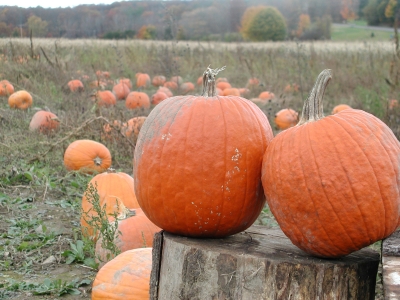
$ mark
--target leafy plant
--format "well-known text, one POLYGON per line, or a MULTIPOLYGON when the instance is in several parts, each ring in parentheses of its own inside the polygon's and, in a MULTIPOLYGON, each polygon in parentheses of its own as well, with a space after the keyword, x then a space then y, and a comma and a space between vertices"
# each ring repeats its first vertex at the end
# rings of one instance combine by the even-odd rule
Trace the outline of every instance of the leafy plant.
MULTIPOLYGON (((108 215, 107 216, 106 209, 106 204, 101 207, 100 201, 100 197, 97 191, 97 182, 94 187, 92 183, 89 183, 87 189, 85 193, 87 200, 93 207, 88 211, 82 211, 83 218, 87 223, 94 231, 94 236, 101 238, 101 247, 109 252, 108 256, 117 256, 121 252, 119 248, 115 245, 114 241, 121 233, 118 231, 119 203, 118 199, 116 199, 116 204, 117 208, 116 211, 108 215), (109 222, 110 216, 115 221, 109 222)), ((87 227, 83 229, 87 231, 87 227)), ((100 262, 102 260, 99 258, 100 262)))
POLYGON ((85 244, 82 240, 77 240, 75 244, 71 242, 70 241, 70 245, 71 249, 69 250, 64 251, 62 254, 63 257, 66 257, 66 264, 70 264, 74 262, 77 263, 83 263, 83 264, 93 268, 97 268, 97 264, 94 260, 94 259, 90 257, 86 257, 85 244))

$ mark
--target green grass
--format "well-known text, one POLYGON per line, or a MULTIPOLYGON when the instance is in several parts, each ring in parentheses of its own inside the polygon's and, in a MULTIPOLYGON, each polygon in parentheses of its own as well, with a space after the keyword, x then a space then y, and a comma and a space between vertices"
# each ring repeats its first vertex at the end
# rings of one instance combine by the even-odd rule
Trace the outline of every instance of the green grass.
POLYGON ((332 26, 331 40, 336 41, 389 41, 393 35, 393 32, 382 31, 351 27, 340 27, 333 25, 332 26), (373 37, 370 35, 373 33, 373 37))

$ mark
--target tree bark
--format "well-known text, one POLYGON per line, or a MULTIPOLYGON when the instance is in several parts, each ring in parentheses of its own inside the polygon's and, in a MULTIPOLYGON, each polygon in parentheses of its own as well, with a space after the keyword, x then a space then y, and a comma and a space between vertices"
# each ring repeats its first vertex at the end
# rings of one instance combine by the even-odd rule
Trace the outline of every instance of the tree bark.
POLYGON ((396 231, 382 242, 382 272, 384 299, 387 300, 396 300, 400 299, 400 231, 396 231))
POLYGON ((328 299, 358 299, 363 300, 374 299, 376 278, 380 257, 378 252, 366 248, 339 259, 324 259, 313 257, 293 245, 280 229, 268 229, 262 226, 253 226, 244 232, 222 239, 197 239, 178 236, 165 232, 157 236, 153 243, 153 263, 151 290, 151 299, 168 300, 178 299, 182 300, 251 299, 289 299, 293 300, 328 299), (154 247, 157 243, 158 248, 154 247))

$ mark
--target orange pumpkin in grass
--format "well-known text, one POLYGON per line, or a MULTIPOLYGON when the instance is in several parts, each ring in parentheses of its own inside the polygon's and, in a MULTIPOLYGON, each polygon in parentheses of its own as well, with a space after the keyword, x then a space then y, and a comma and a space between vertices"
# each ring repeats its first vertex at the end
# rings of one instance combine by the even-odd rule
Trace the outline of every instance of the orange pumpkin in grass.
POLYGON ((68 85, 69 90, 72 92, 82 92, 84 90, 84 86, 82 82, 83 81, 77 80, 79 79, 75 79, 70 81, 69 81, 67 85, 68 85))
POLYGON ((162 86, 166 81, 166 77, 161 75, 157 75, 153 77, 152 81, 152 85, 156 87, 162 86))
POLYGON ((389 127, 376 117, 362 110, 347 109, 333 115, 323 116, 322 99, 327 85, 331 79, 331 70, 324 70, 318 77, 313 89, 305 103, 300 121, 297 125, 282 132, 276 136, 268 147, 263 159, 262 178, 264 189, 269 206, 281 228, 292 243, 304 251, 319 257, 335 258, 344 256, 385 238, 394 232, 399 225, 400 197, 400 144, 389 127))
POLYGON ((152 95, 151 99, 151 103, 154 105, 156 105, 160 103, 162 101, 168 98, 168 95, 161 91, 157 91, 156 93, 152 95))
POLYGON ((103 90, 105 91, 97 91, 95 95, 95 100, 99 106, 103 106, 106 107, 115 105, 117 101, 116 98, 115 94, 108 90, 103 90))
POLYGON ((30 123, 29 128, 32 131, 38 131, 41 133, 49 133, 58 129, 59 125, 59 120, 55 114, 51 112, 47 111, 37 111, 33 116, 30 123))
POLYGON ((178 88, 178 84, 176 82, 172 81, 168 81, 166 82, 165 82, 163 86, 171 90, 177 90, 178 88))
POLYGON ((235 88, 227 88, 223 90, 222 93, 223 96, 241 96, 240 93, 239 89, 235 88))
MULTIPOLYGON (((114 240, 114 243, 121 252, 121 253, 129 250, 146 247, 152 247, 154 234, 160 231, 161 229, 152 223, 146 216, 140 208, 130 211, 135 214, 124 219, 118 220, 118 229, 119 233, 114 240)), ((101 236, 96 242, 95 253, 96 259, 100 264, 100 268, 107 262, 113 258, 112 253, 108 250, 103 248, 102 245, 103 240, 101 236)))
POLYGON ((179 88, 181 93, 182 94, 186 94, 190 92, 193 92, 195 89, 195 87, 193 83, 191 82, 184 82, 186 83, 182 83, 179 88))
POLYGON ((283 109, 276 113, 274 121, 277 128, 283 130, 291 127, 296 125, 298 121, 298 113, 292 109, 287 108, 289 109, 283 109))
POLYGON ((216 79, 216 84, 218 85, 219 82, 229 82, 227 78, 221 77, 220 77, 216 79))
POLYGON ((180 76, 172 76, 169 81, 174 82, 178 85, 176 86, 180 86, 183 82, 183 78, 180 76))
POLYGON ((108 169, 111 165, 112 160, 110 152, 107 147, 100 143, 92 140, 76 140, 69 145, 66 150, 64 154, 64 165, 69 172, 73 170, 91 174, 95 172, 102 172, 108 169))
POLYGON ((260 99, 266 100, 270 100, 274 98, 275 97, 274 93, 268 91, 264 91, 260 93, 258 97, 260 99))
POLYGON ((91 296, 93 300, 125 300, 129 299, 142 300, 148 300, 150 297, 150 275, 152 267, 152 248, 140 248, 123 252, 103 266, 98 272, 93 283, 91 296))
POLYGON ((24 110, 27 109, 32 106, 33 100, 31 94, 26 91, 23 90, 15 92, 9 96, 8 101, 9 107, 12 108, 24 110))
POLYGON ((252 89, 250 88, 254 88, 258 86, 259 86, 260 82, 258 78, 253 77, 253 78, 248 79, 248 81, 246 85, 246 87, 252 89))
POLYGON ((222 237, 240 232, 251 226, 258 216, 265 203, 265 198, 262 191, 260 177, 262 157, 273 135, 267 117, 257 106, 246 99, 235 96, 215 96, 215 70, 208 69, 204 74, 206 83, 204 96, 177 96, 164 100, 151 111, 140 131, 134 154, 134 166, 135 190, 138 201, 145 214, 156 225, 172 233, 195 237, 222 237))
MULTIPOLYGON (((87 194, 89 190, 89 186, 91 185, 96 188, 99 196, 99 203, 102 208, 105 204, 107 217, 115 212, 123 218, 125 217, 126 212, 126 208, 131 209, 140 208, 136 198, 134 190, 134 179, 129 175, 122 172, 116 172, 112 169, 109 169, 105 172, 97 175, 89 182, 87 191, 85 193, 82 199, 82 203, 81 228, 84 235, 95 239, 97 233, 95 233, 93 228, 88 224, 87 220, 97 214, 93 210, 93 206, 91 202, 90 194, 87 194)), ((113 221, 113 217, 109 216, 110 221, 113 221)))
POLYGON ((150 76, 148 74, 144 73, 140 73, 137 77, 136 87, 137 86, 139 88, 143 87, 144 88, 149 87, 151 82, 150 76))
POLYGON ((173 95, 172 91, 167 87, 163 87, 165 86, 161 87, 158 87, 160 88, 156 91, 160 91, 164 93, 169 97, 172 97, 173 95))
POLYGON ((149 108, 150 106, 150 101, 149 97, 146 93, 142 92, 134 91, 130 93, 127 95, 125 105, 127 109, 145 108, 149 108))
POLYGON ((221 81, 217 83, 216 86, 218 88, 222 90, 222 91, 227 88, 231 88, 232 87, 230 83, 225 81, 221 81))
POLYGON ((126 127, 126 123, 123 123, 119 120, 114 120, 111 125, 108 123, 104 124, 103 127, 103 131, 102 136, 101 134, 103 140, 109 140, 113 138, 117 138, 119 137, 117 132, 121 130, 124 127, 126 127))
POLYGON ((8 96, 14 93, 14 88, 12 84, 7 80, 1 80, 0 83, 0 96, 8 96))
POLYGON ((121 83, 125 84, 130 88, 128 89, 132 89, 132 83, 130 79, 128 78, 120 78, 119 81, 121 83))
POLYGON ((198 78, 196 82, 197 85, 199 86, 203 86, 203 76, 202 76, 198 77, 198 78))
POLYGON ((341 104, 336 106, 335 106, 332 111, 332 114, 335 114, 343 110, 347 109, 351 109, 351 107, 349 105, 345 104, 341 104))
POLYGON ((137 137, 143 124, 146 119, 146 117, 144 116, 138 116, 140 117, 135 117, 128 120, 126 124, 127 124, 125 128, 124 126, 123 132, 126 137, 130 137, 133 136, 137 137))
POLYGON ((399 107, 399 104, 397 100, 395 99, 393 99, 389 101, 389 109, 391 110, 395 108, 399 107))
POLYGON ((126 99, 126 98, 130 92, 128 85, 123 82, 120 82, 115 85, 114 85, 112 90, 115 95, 117 100, 122 100, 126 99))

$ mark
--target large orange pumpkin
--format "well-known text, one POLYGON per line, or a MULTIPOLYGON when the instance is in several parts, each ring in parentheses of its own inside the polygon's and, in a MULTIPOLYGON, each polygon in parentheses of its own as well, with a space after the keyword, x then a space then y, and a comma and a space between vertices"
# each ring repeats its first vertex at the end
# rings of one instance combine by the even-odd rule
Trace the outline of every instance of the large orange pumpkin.
MULTIPOLYGON (((131 209, 140 208, 134 192, 134 179, 129 175, 122 172, 116 172, 112 169, 107 170, 109 171, 97 175, 88 183, 97 188, 97 192, 99 196, 100 206, 103 207, 106 203, 107 215, 117 212, 117 213, 122 212, 125 207, 131 209), (116 206, 120 206, 118 210, 116 206)), ((93 215, 92 206, 85 193, 82 199, 82 212, 86 212, 81 217, 81 224, 83 233, 87 232, 90 237, 93 233, 93 230, 85 220, 89 217, 85 214, 93 215)))
POLYGON ((275 115, 274 122, 277 128, 283 130, 291 127, 296 125, 298 121, 298 113, 292 109, 288 108, 287 109, 283 109, 276 113, 275 115))
POLYGON ((12 84, 7 80, 1 80, 0 83, 0 96, 8 96, 14 93, 14 88, 12 84))
POLYGON ((110 152, 107 147, 100 143, 92 140, 76 140, 69 145, 66 150, 64 154, 64 164, 67 170, 78 170, 85 173, 102 172, 108 169, 111 165, 112 160, 110 152))
POLYGON ((29 128, 32 131, 36 131, 36 130, 42 133, 49 133, 58 129, 59 125, 59 120, 55 114, 51 112, 47 111, 37 111, 33 116, 30 123, 29 128))
POLYGON ((135 149, 134 164, 135 189, 139 204, 150 220, 158 226, 172 233, 196 237, 222 237, 237 233, 251 226, 258 216, 265 202, 260 179, 262 157, 269 142, 273 136, 267 117, 255 104, 243 98, 234 96, 215 96, 215 70, 208 69, 205 73, 203 96, 179 96, 166 99, 153 109, 142 126, 135 149))
POLYGON ((262 178, 264 188, 269 206, 282 230, 296 246, 313 255, 323 257, 339 257, 349 254, 386 237, 395 231, 399 222, 400 200, 400 144, 392 132, 381 120, 366 112, 354 109, 346 109, 336 114, 324 117, 323 113, 322 100, 326 87, 331 78, 331 70, 324 70, 319 76, 313 89, 305 103, 299 124, 280 133, 273 139, 264 156, 262 178))
POLYGON ((136 300, 147 300, 151 297, 149 292, 150 284, 150 275, 152 267, 152 248, 141 248, 125 251, 104 265, 98 272, 92 286, 92 300, 125 300, 129 299, 136 300))
POLYGON ((15 92, 9 96, 8 101, 9 107, 12 108, 25 110, 32 106, 33 100, 31 94, 26 91, 23 90, 15 92))
POLYGON ((126 108, 130 109, 143 108, 149 108, 150 106, 150 101, 149 97, 146 93, 142 92, 134 91, 127 95, 125 104, 126 108))
MULTIPOLYGON (((134 210, 133 209, 134 215, 118 221, 118 228, 119 234, 114 238, 114 243, 121 252, 133 249, 153 246, 153 240, 154 234, 160 231, 161 229, 152 223, 146 216, 140 208, 138 208, 134 210)), ((104 265, 106 262, 113 258, 112 254, 109 250, 102 248, 102 236, 96 242, 95 254, 97 260, 99 260, 100 266, 104 265)))

